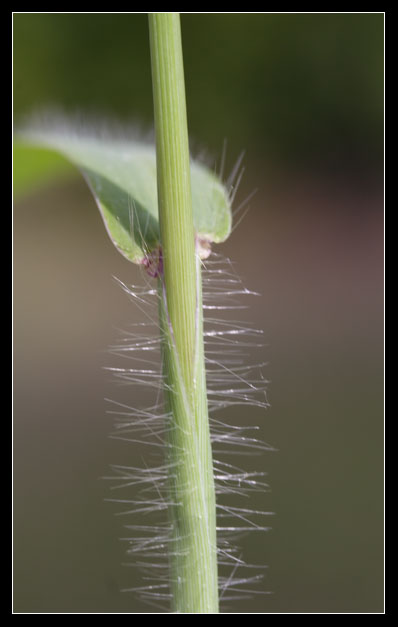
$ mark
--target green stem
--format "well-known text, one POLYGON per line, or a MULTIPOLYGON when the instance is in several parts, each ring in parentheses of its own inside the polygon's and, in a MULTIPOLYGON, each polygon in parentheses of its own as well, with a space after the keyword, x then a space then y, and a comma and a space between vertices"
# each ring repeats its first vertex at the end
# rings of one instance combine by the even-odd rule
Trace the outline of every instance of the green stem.
POLYGON ((160 310, 165 388, 165 405, 169 416, 168 461, 170 465, 170 502, 169 513, 172 530, 170 552, 172 607, 175 612, 218 613, 218 594, 214 481, 210 440, 204 358, 200 259, 195 250, 190 177, 190 165, 180 24, 179 13, 157 13, 149 15, 149 20, 156 141, 159 214, 163 267, 163 272, 159 279, 160 310))

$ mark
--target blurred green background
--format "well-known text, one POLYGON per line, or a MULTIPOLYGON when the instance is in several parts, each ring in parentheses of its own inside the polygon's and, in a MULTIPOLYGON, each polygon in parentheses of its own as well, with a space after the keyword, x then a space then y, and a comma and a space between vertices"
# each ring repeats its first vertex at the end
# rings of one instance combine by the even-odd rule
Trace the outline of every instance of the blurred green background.
MULTIPOLYGON (((219 251, 234 260, 246 286, 262 293, 245 315, 265 331, 266 345, 260 360, 270 362, 263 372, 270 381, 268 397, 271 407, 265 414, 252 412, 251 418, 260 421, 263 438, 279 450, 261 459, 273 491, 250 504, 275 511, 272 533, 245 538, 245 557, 268 566, 264 589, 274 593, 233 604, 227 612, 383 612, 383 14, 290 14, 182 14, 182 25, 189 125, 194 155, 203 151, 219 165, 224 139, 227 143, 226 173, 231 170, 240 152, 245 149, 245 173, 236 198, 236 206, 258 187, 247 215, 219 251)), ((141 317, 111 278, 137 283, 140 273, 113 249, 89 191, 74 170, 54 161, 54 172, 61 176, 50 185, 31 187, 41 163, 31 164, 19 154, 14 163, 14 612, 146 612, 152 609, 119 589, 141 584, 136 570, 123 568, 122 525, 106 502, 107 486, 99 480, 109 465, 127 456, 134 460, 140 451, 107 438, 112 426, 103 397, 119 395, 102 369, 114 359, 105 353, 120 328, 141 317)), ((15 14, 14 19, 14 118, 16 125, 33 111, 55 108, 68 113, 92 114, 134 124, 145 133, 152 127, 152 100, 146 14, 15 14)))

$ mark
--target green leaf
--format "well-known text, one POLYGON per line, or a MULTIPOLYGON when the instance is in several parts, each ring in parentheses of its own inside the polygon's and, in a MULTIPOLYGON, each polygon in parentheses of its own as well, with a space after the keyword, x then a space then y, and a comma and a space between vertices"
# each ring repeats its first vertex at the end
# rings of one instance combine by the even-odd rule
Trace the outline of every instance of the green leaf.
MULTIPOLYGON (((155 149, 153 145, 96 137, 86 134, 78 135, 72 132, 40 131, 28 131, 19 134, 16 139, 16 148, 19 158, 14 161, 14 179, 20 180, 23 176, 17 168, 22 156, 33 147, 55 151, 69 160, 80 169, 92 192, 99 208, 107 231, 116 248, 129 260, 136 263, 142 263, 146 256, 159 245, 159 232, 155 149)), ((191 161, 191 178, 194 226, 198 237, 207 242, 223 242, 231 232, 231 212, 230 201, 227 191, 218 178, 202 164, 191 161)), ((41 158, 43 165, 40 171, 42 178, 47 158, 41 158)))
POLYGON ((18 198, 22 197, 26 194, 41 188, 45 185, 55 181, 67 179, 76 174, 76 169, 63 157, 52 151, 40 149, 30 148, 15 142, 13 149, 13 186, 14 198, 18 198))

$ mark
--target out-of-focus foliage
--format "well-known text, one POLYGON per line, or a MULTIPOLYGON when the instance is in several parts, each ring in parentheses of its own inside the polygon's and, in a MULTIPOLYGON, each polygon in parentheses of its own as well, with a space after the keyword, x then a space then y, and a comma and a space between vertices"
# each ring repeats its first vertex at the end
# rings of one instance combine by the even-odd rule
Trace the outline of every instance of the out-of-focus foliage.
POLYGON ((52 151, 39 149, 28 148, 21 143, 15 142, 13 149, 13 182, 14 198, 19 198, 25 194, 40 188, 44 185, 55 180, 59 181, 62 178, 75 175, 73 169, 67 161, 52 151))
MULTIPOLYGON (((381 161, 383 130, 383 13, 319 14, 182 14, 182 23, 190 135, 217 155, 226 136, 233 154, 244 148, 267 159, 344 169, 353 165, 372 168, 381 161)), ((145 127, 152 126, 152 101, 147 21, 146 14, 39 14, 20 13, 14 15, 14 108, 16 121, 33 109, 55 106, 67 111, 88 111, 136 121, 145 127)))

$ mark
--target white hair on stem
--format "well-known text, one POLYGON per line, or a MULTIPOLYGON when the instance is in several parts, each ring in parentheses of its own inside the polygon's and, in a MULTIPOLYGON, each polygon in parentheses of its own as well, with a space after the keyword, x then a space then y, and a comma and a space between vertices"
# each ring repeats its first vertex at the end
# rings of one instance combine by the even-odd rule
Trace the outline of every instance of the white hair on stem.
MULTIPOLYGON (((255 595, 269 593, 263 582, 265 565, 246 562, 238 543, 249 533, 263 533, 271 529, 265 522, 274 512, 250 508, 250 494, 255 493, 266 494, 269 490, 261 463, 259 470, 244 470, 244 464, 231 464, 232 457, 262 455, 273 448, 255 436, 260 426, 255 423, 268 405, 266 394, 266 382, 260 370, 266 365, 261 359, 258 363, 248 362, 248 357, 263 347, 261 340, 262 332, 240 318, 222 319, 226 310, 239 311, 246 306, 241 299, 258 295, 243 286, 231 261, 214 252, 202 264, 203 290, 203 309, 211 312, 204 320, 204 334, 208 401, 217 503, 217 546, 221 611, 233 609, 232 601, 251 599, 255 595), (228 422, 228 409, 238 406, 245 408, 245 423, 228 422), (252 422, 246 419, 252 412, 252 422)), ((167 511, 170 506, 178 506, 170 497, 168 490, 169 481, 178 462, 168 463, 165 452, 170 443, 171 416, 163 410, 162 394, 166 387, 161 366, 159 329, 157 319, 159 292, 149 274, 142 271, 143 285, 126 285, 118 280, 122 288, 145 315, 148 321, 134 324, 119 343, 109 348, 111 354, 130 361, 129 367, 107 367, 118 384, 154 390, 154 401, 147 407, 133 407, 115 400, 107 399, 110 405, 109 414, 115 417, 114 430, 109 437, 139 444, 148 460, 142 467, 111 465, 111 475, 103 478, 111 484, 112 496, 106 499, 124 508, 115 514, 127 522, 123 526, 125 533, 121 541, 127 544, 125 565, 137 567, 142 574, 143 585, 124 589, 159 611, 170 611, 171 593, 169 563, 173 542, 167 511)))

